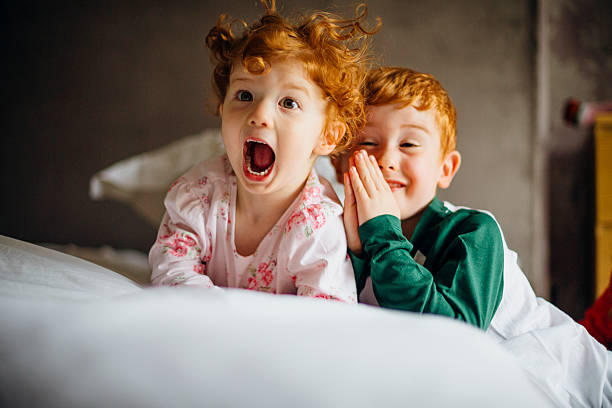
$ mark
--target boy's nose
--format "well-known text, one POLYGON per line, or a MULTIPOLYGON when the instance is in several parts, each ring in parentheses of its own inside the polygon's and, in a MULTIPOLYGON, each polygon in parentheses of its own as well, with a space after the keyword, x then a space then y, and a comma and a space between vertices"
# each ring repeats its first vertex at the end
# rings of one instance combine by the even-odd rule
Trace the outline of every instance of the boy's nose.
POLYGON ((396 170, 397 166, 395 161, 391 154, 385 152, 383 153, 378 155, 377 160, 380 169, 384 171, 385 170, 396 170))
POLYGON ((382 170, 388 169, 389 170, 395 170, 395 166, 392 164, 387 164, 383 165, 381 162, 378 167, 382 170))

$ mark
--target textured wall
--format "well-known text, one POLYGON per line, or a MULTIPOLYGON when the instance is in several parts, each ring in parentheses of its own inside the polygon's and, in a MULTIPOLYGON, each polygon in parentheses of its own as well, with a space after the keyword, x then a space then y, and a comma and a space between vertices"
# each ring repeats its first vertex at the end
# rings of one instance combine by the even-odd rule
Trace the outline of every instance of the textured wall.
POLYGON ((581 317, 584 309, 591 303, 593 294, 594 247, 593 226, 594 221, 593 136, 591 129, 577 129, 565 124, 562 119, 562 109, 567 98, 573 97, 586 102, 612 100, 612 2, 596 0, 585 0, 578 2, 566 0, 548 1, 548 12, 545 20, 549 27, 549 36, 545 45, 549 47, 548 78, 550 93, 546 95, 550 108, 548 147, 548 187, 550 223, 550 249, 551 299, 574 317, 581 317))
MULTIPOLYGON (((87 197, 87 180, 96 171, 113 162, 216 124, 218 120, 205 112, 210 68, 203 38, 222 11, 251 20, 263 10, 253 0, 227 6, 217 2, 178 2, 134 2, 94 5, 13 6, 8 28, 11 65, 8 131, 12 156, 3 178, 11 195, 22 199, 12 202, 14 216, 2 221, 2 232, 32 241, 72 242, 90 245, 109 243, 115 246, 147 248, 153 232, 126 209, 112 203, 91 203, 87 197)), ((527 0, 499 6, 483 0, 450 4, 444 1, 422 2, 377 1, 370 4, 370 16, 381 16, 384 25, 374 44, 384 63, 404 65, 435 74, 449 90, 459 110, 459 146, 465 158, 454 186, 442 196, 458 203, 490 209, 499 217, 512 245, 529 265, 529 147, 531 120, 531 18, 527 0)), ((280 6, 291 12, 304 8, 299 1, 285 1, 280 6)), ((310 2, 308 8, 329 8, 329 1, 310 2)), ((336 8, 342 12, 352 12, 351 2, 344 1, 336 8)))
MULTIPOLYGON (((208 112, 210 92, 208 54, 202 40, 221 12, 251 20, 263 11, 255 2, 182 1, 166 2, 108 2, 95 4, 32 2, 7 8, 4 39, 8 65, 5 117, 3 122, 1 186, 3 193, 0 233, 33 242, 72 243, 91 246, 106 244, 116 247, 148 250, 156 232, 121 203, 89 201, 88 182, 93 173, 117 161, 218 124, 218 119, 208 112)), ((383 64, 407 66, 434 74, 449 91, 458 109, 458 147, 463 155, 463 164, 451 188, 440 193, 442 198, 460 204, 493 211, 504 230, 509 246, 517 251, 525 271, 532 279, 538 271, 531 271, 533 187, 532 150, 535 115, 536 1, 493 2, 481 0, 454 2, 434 0, 428 2, 381 0, 370 2, 370 17, 381 16, 384 26, 373 42, 383 64)), ((281 10, 293 11, 305 9, 301 1, 280 1, 281 10)), ((351 13, 353 1, 337 1, 332 9, 351 13)), ((306 8, 330 8, 331 1, 311 1, 306 8)), ((554 72, 551 81, 572 76, 563 69, 554 72)), ((581 54, 559 55, 575 63, 581 54)), ((556 101, 563 95, 554 94, 551 98, 556 101)), ((589 92, 584 96, 603 97, 589 92)))

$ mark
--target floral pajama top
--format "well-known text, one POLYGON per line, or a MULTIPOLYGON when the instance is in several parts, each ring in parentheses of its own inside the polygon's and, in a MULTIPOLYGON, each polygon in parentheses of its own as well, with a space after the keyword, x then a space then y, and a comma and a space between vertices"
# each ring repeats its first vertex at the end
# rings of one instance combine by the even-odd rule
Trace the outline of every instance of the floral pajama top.
POLYGON ((196 285, 206 287, 216 286, 242 288, 279 294, 292 294, 333 299, 356 303, 356 286, 351 262, 348 256, 342 217, 342 210, 329 183, 322 183, 314 169, 310 175, 304 189, 262 241, 252 255, 242 257, 235 249, 234 228, 237 182, 227 157, 223 156, 200 163, 173 183, 164 201, 166 209, 156 240, 149 253, 149 262, 152 269, 151 281, 155 285, 196 285))

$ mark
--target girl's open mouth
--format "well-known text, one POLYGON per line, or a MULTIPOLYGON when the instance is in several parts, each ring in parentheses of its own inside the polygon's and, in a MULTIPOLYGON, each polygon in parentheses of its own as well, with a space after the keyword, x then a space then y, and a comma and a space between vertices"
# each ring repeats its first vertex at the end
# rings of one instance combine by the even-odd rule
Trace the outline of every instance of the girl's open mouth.
POLYGON ((263 141, 255 139, 249 139, 245 141, 243 149, 244 158, 243 162, 244 172, 248 179, 255 181, 260 181, 266 178, 274 166, 275 160, 275 153, 269 145, 263 141))

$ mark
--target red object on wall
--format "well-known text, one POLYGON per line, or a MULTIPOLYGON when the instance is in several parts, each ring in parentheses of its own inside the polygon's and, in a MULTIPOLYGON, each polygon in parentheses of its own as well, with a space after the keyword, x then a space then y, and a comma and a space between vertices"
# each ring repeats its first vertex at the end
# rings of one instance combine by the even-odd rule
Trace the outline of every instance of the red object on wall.
POLYGON ((601 343, 609 350, 612 350, 612 270, 611 272, 611 278, 607 288, 604 291, 591 307, 586 311, 583 319, 579 323, 583 325, 592 336, 601 343))
POLYGON ((583 102, 573 98, 568 98, 564 105, 562 115, 565 122, 576 127, 588 128, 594 125, 596 116, 601 113, 612 111, 612 101, 583 102))

